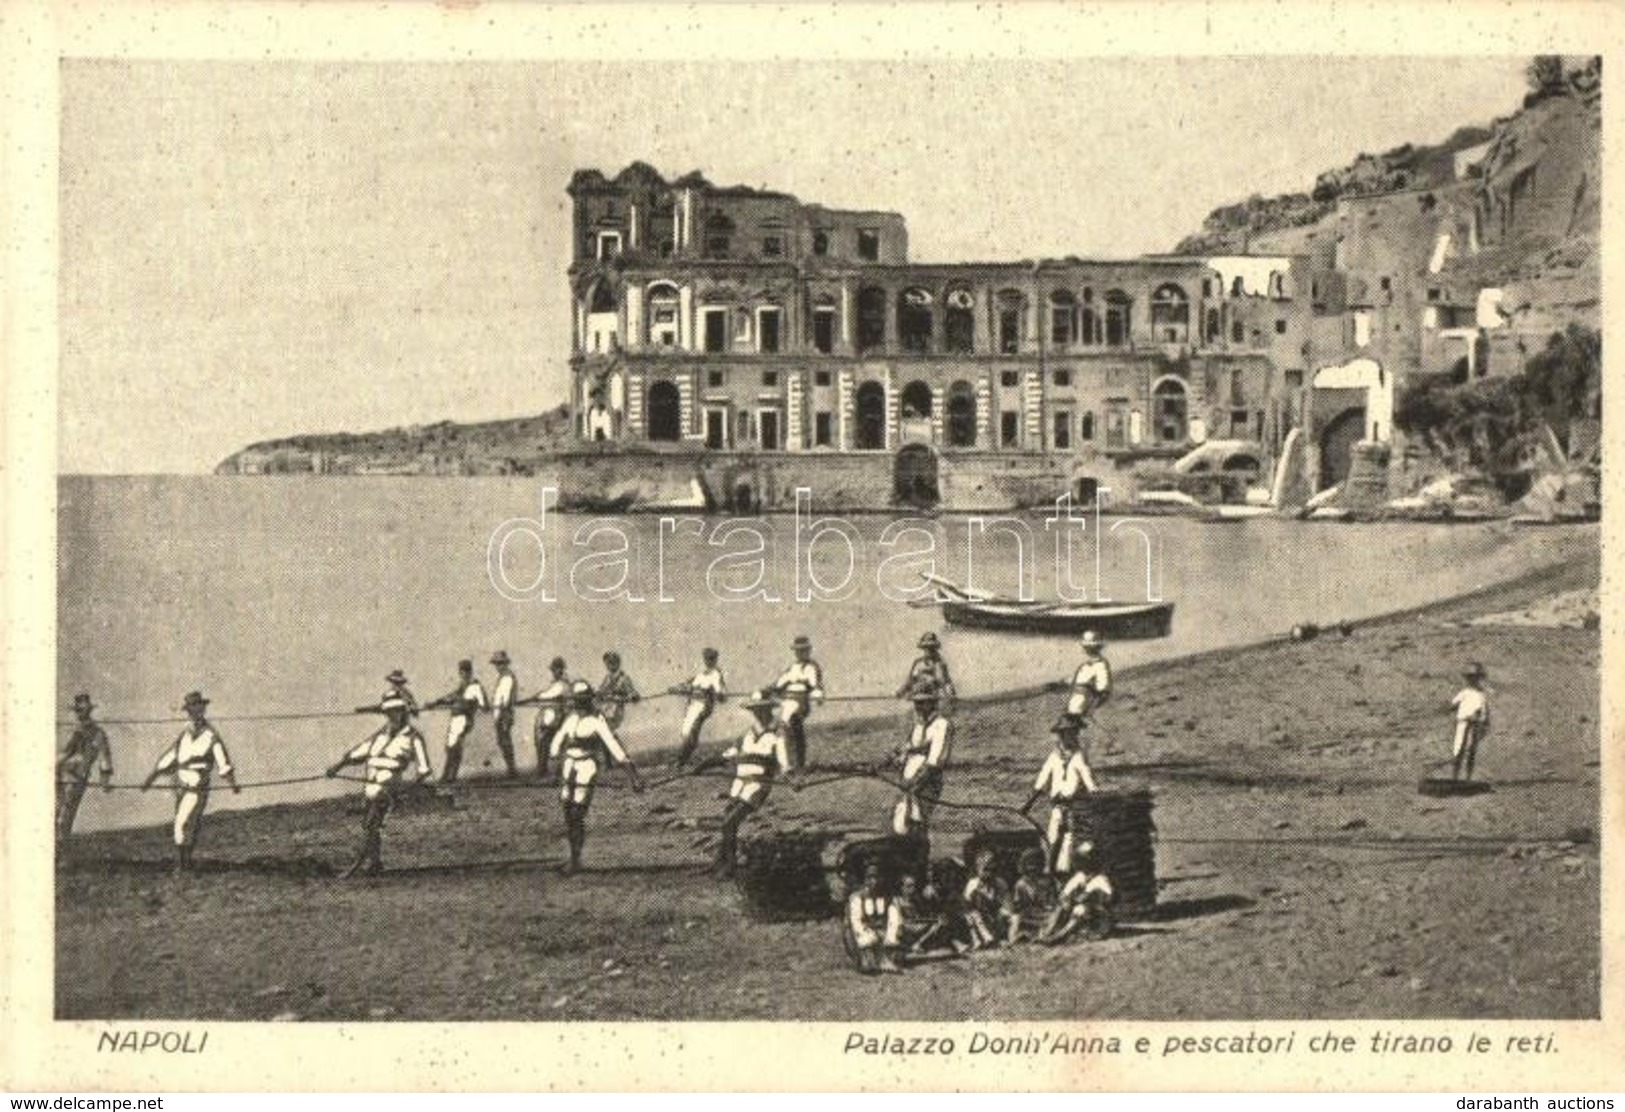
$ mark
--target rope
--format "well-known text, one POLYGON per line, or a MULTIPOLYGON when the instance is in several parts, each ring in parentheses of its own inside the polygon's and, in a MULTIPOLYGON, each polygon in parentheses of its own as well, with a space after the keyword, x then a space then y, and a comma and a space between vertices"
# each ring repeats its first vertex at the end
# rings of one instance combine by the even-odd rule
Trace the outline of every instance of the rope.
MULTIPOLYGON (((237 790, 242 791, 323 781, 331 779, 347 780, 359 783, 365 783, 364 778, 340 774, 334 777, 329 777, 325 773, 308 776, 250 782, 237 784, 237 790)), ((92 786, 109 790, 137 791, 150 790, 147 785, 136 783, 111 783, 104 786, 86 779, 86 787, 92 786)), ((57 780, 59 785, 76 784, 80 782, 70 778, 57 780)))

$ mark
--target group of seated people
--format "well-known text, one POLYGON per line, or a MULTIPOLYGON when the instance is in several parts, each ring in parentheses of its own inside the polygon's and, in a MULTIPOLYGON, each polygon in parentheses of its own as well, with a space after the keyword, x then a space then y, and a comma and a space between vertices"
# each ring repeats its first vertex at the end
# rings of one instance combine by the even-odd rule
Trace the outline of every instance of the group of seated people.
POLYGON ((1077 936, 1098 940, 1111 934, 1114 891, 1109 877, 1097 870, 1092 846, 1081 842, 1072 853, 1071 870, 1063 880, 1049 871, 1046 852, 1034 846, 1019 857, 1019 874, 1013 886, 1000 874, 998 856, 988 849, 977 854, 969 877, 958 861, 937 861, 929 870, 924 885, 915 874, 905 872, 890 891, 879 862, 872 859, 864 866, 863 883, 849 896, 842 926, 847 950, 859 972, 869 974, 902 972, 904 963, 937 955, 951 955, 1030 941, 1052 946, 1077 936))

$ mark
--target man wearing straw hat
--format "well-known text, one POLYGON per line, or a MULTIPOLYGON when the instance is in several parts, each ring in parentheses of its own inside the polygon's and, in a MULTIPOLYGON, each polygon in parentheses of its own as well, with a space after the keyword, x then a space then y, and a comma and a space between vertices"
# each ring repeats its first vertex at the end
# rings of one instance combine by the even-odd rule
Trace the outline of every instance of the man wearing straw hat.
POLYGON ((562 759, 560 781, 569 859, 561 871, 568 875, 579 871, 586 835, 586 819, 599 773, 606 764, 625 765, 633 791, 642 792, 643 786, 636 767, 607 721, 595 708, 595 691, 590 683, 578 679, 571 687, 572 711, 554 734, 550 756, 562 759))
POLYGON ((458 665, 459 677, 457 685, 448 693, 427 703, 427 709, 447 708, 452 712, 448 722, 446 741, 446 758, 441 777, 443 784, 457 781, 463 754, 462 747, 479 711, 488 707, 489 703, 484 688, 474 676, 472 660, 464 659, 458 665))
POLYGON ((796 636, 792 644, 795 660, 774 683, 773 688, 781 697, 779 714, 785 733, 793 768, 804 768, 807 764, 807 746, 805 730, 805 720, 813 704, 821 704, 825 698, 821 667, 812 658, 812 642, 805 634, 796 636))
POLYGON ((1055 748, 1046 759, 1035 781, 1032 794, 1021 809, 1026 814, 1046 793, 1051 801, 1051 810, 1046 830, 1047 863, 1051 871, 1059 875, 1072 872, 1073 834, 1071 827, 1070 804, 1080 792, 1098 790, 1090 768, 1079 746, 1079 734, 1086 722, 1070 715, 1062 715, 1050 729, 1056 738, 1055 748))
POLYGON ((895 805, 892 818, 892 831, 899 836, 925 836, 931 810, 941 794, 944 774, 952 741, 952 722, 940 712, 939 688, 931 679, 921 678, 910 694, 914 715, 909 737, 900 751, 902 794, 895 805))
POLYGON ((168 773, 174 777, 176 796, 173 836, 176 853, 176 873, 190 870, 210 790, 212 776, 217 773, 227 781, 234 793, 241 791, 230 758, 223 741, 205 716, 209 701, 198 691, 185 695, 182 708, 191 720, 161 757, 142 785, 142 791, 148 790, 161 775, 168 773))
POLYGON ((74 696, 73 706, 77 723, 56 765, 57 795, 55 838, 59 852, 64 849, 72 830, 80 804, 93 771, 98 771, 103 792, 111 792, 111 778, 114 772, 107 732, 91 718, 95 707, 88 692, 74 696))
POLYGON ((757 690, 742 706, 754 716, 754 723, 734 746, 724 752, 723 759, 735 761, 734 778, 727 793, 727 806, 721 819, 719 839, 714 864, 714 873, 722 879, 733 875, 737 861, 737 834, 744 821, 765 804, 775 780, 788 774, 789 759, 783 734, 773 728, 774 711, 777 705, 770 692, 757 690))
POLYGON ((1472 780, 1476 750, 1489 729, 1490 715, 1486 692, 1483 687, 1487 674, 1482 664, 1473 661, 1462 673, 1467 685, 1453 697, 1452 703, 1455 713, 1455 726, 1452 755, 1452 780, 1472 780))
POLYGON ((418 781, 426 780, 432 773, 422 735, 410 721, 410 709, 406 701, 397 696, 385 696, 379 708, 388 721, 373 735, 350 750, 326 770, 327 777, 335 777, 347 766, 358 763, 365 766, 363 841, 357 858, 340 876, 347 878, 363 871, 372 876, 382 871, 381 856, 382 831, 387 814, 392 810, 407 767, 416 764, 418 781))
POLYGON ((907 697, 924 680, 935 685, 944 700, 952 701, 957 694, 950 676, 948 664, 941 654, 941 644, 939 636, 934 632, 928 631, 918 639, 917 645, 922 654, 912 663, 907 677, 896 693, 899 698, 907 697))
POLYGON ((499 650, 491 657, 491 663, 497 667, 498 675, 492 694, 492 703, 496 744, 505 763, 508 777, 512 778, 518 776, 512 735, 517 695, 517 678, 511 667, 511 661, 505 650, 499 650))

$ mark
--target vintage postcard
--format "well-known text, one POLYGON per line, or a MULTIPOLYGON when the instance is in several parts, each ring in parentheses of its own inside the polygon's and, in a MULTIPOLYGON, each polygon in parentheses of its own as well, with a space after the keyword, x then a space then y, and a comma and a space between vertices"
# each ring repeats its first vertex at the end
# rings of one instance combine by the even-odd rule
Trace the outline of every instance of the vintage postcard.
POLYGON ((1594 1090, 1620 1087, 1619 759, 1605 666, 1618 625, 1606 514, 1619 419, 1604 415, 1605 244, 1616 241, 1617 10, 1599 7, 1236 5, 1074 7, 9 5, 0 19, 7 62, 5 930, 5 1086, 22 1090, 1168 1088, 1594 1090))

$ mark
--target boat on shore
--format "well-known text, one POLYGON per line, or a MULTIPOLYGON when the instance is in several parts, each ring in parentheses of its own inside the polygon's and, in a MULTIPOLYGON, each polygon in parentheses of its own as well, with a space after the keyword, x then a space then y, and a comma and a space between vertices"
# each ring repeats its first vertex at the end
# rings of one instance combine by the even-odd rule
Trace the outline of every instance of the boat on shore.
POLYGON ((924 578, 936 588, 936 601, 946 623, 967 628, 1046 635, 1076 635, 1091 629, 1103 638, 1118 640, 1156 639, 1170 635, 1174 603, 1149 601, 1133 603, 1022 600, 971 590, 936 576, 926 574, 924 578))

